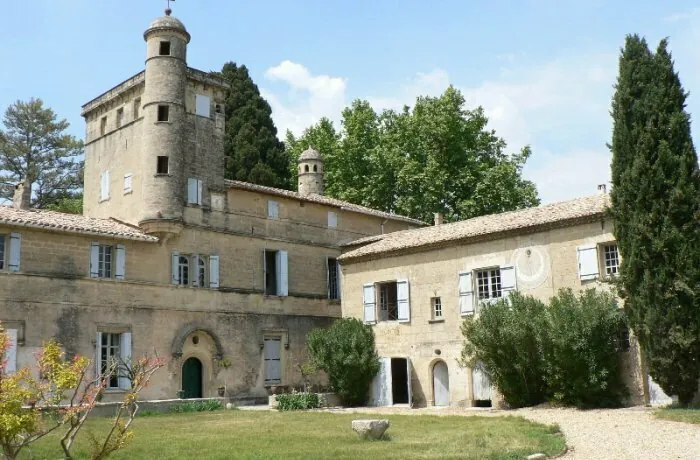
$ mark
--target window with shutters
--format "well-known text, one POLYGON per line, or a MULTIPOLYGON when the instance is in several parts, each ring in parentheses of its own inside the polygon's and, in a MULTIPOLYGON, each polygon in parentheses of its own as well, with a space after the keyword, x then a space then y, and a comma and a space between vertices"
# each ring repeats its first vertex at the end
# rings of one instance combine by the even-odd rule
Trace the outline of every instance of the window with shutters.
POLYGON ((477 297, 479 301, 502 298, 503 294, 501 283, 501 273, 500 268, 491 268, 493 269, 480 270, 476 272, 477 293, 477 297))
POLYGON ((432 319, 435 320, 439 320, 443 318, 443 312, 441 298, 439 297, 432 297, 431 299, 432 319))
POLYGON ((194 178, 188 178, 187 201, 188 204, 193 204, 202 205, 203 186, 203 182, 201 180, 194 178))
POLYGON ((184 285, 189 285, 189 265, 190 263, 189 256, 185 255, 180 255, 178 260, 178 264, 177 268, 179 276, 179 283, 177 284, 184 285))
POLYGON ((365 322, 369 323, 393 321, 404 322, 410 322, 409 280, 395 280, 363 285, 364 313, 365 322))
POLYGON ((219 257, 214 255, 188 254, 173 253, 173 284, 190 287, 211 288, 215 289, 219 288, 219 257))
POLYGON ((605 267, 606 275, 611 276, 615 276, 619 274, 619 257, 617 244, 607 244, 603 245, 604 267, 605 267))
POLYGON ((208 118, 210 118, 211 98, 205 95, 195 94, 195 111, 196 115, 208 118))
POLYGON ((379 308, 378 321, 394 321, 398 320, 397 286, 396 282, 387 282, 378 284, 379 300, 379 308))
POLYGON ((263 254, 264 290, 265 295, 284 296, 288 296, 288 254, 286 251, 265 249, 263 254))
POLYGON ((196 259, 197 263, 196 268, 196 285, 199 287, 205 287, 207 284, 207 279, 206 258, 203 256, 197 256, 196 259))
POLYGON ((120 363, 121 353, 120 345, 121 341, 121 334, 105 332, 101 333, 101 342, 99 351, 100 363, 100 374, 104 376, 112 369, 111 373, 107 383, 107 388, 119 388, 118 372, 114 372, 120 363))
POLYGON ((100 245, 98 249, 98 278, 111 278, 113 273, 113 247, 111 246, 100 245))
POLYGON ((279 203, 275 201, 269 200, 268 203, 268 218, 274 219, 278 219, 279 217, 279 203))
POLYGON ((328 298, 331 300, 340 300, 339 267, 338 261, 334 258, 327 258, 327 269, 328 291, 328 298))

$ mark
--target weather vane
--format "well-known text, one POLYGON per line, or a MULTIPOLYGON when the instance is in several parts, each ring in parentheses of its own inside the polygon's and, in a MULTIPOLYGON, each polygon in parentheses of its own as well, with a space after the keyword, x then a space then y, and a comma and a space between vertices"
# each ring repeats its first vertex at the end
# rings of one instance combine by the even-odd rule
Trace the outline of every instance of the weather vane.
POLYGON ((174 0, 167 0, 167 7, 165 13, 166 11, 166 15, 170 15, 172 12, 172 11, 170 3, 176 1, 174 0))

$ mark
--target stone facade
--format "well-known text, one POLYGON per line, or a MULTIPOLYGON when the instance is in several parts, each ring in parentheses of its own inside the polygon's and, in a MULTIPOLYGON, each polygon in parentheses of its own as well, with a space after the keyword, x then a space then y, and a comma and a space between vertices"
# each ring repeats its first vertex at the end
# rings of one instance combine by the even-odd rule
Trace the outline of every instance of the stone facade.
MULTIPOLYGON (((606 274, 605 248, 614 245, 611 222, 603 217, 603 206, 581 219, 556 222, 556 213, 575 206, 575 201, 542 208, 540 226, 514 225, 520 214, 531 213, 523 222, 537 222, 537 209, 481 218, 493 222, 501 221, 502 227, 474 236, 484 226, 466 222, 404 232, 397 236, 387 235, 379 241, 360 248, 353 246, 341 257, 343 276, 343 316, 360 318, 373 325, 379 355, 387 364, 390 358, 408 359, 411 377, 412 403, 417 406, 446 405, 472 406, 481 403, 475 393, 483 389, 481 374, 458 364, 463 342, 460 326, 465 316, 479 313, 479 272, 498 270, 498 289, 514 289, 546 301, 561 288, 571 288, 576 291, 587 288, 609 289, 609 285, 602 281, 606 274), (382 282, 405 282, 405 296, 399 286, 396 302, 407 301, 407 314, 398 307, 397 316, 386 321, 381 290, 382 282), (579 251, 584 249, 596 255, 592 259, 594 276, 582 273, 579 251), (425 238, 428 233, 442 234, 442 240, 425 238), (439 299, 439 312, 436 312, 435 299, 439 299), (377 317, 371 318, 373 307, 377 317), (460 234, 469 235, 460 240, 460 234)), ((648 401, 645 372, 638 346, 632 336, 629 351, 624 353, 624 373, 631 395, 630 404, 643 404, 648 401)), ((390 385, 375 381, 374 387, 391 394, 390 385)), ((489 398, 495 406, 503 399, 493 389, 489 398)), ((386 395, 373 403, 383 405, 387 403, 386 395)), ((486 289, 495 287, 487 281, 486 289)), ((389 296, 389 310, 393 299, 389 296)))
MULTIPOLYGON (((191 37, 180 21, 168 16, 155 20, 144 34, 147 46, 146 69, 85 104, 86 138, 84 216, 0 206, 0 322, 16 336, 13 366, 31 366, 43 341, 53 337, 62 343, 68 353, 94 357, 96 364, 106 356, 133 357, 155 352, 168 359, 167 369, 156 374, 142 396, 146 399, 176 398, 180 390, 194 391, 191 397, 213 397, 224 387, 229 397, 266 400, 271 386, 302 386, 299 364, 306 361, 306 335, 312 328, 328 326, 340 313, 339 273, 334 262, 341 252, 341 244, 364 237, 421 226, 421 222, 357 206, 314 193, 309 195, 225 180, 223 142, 226 84, 206 73, 186 66, 186 48, 191 37), (186 383, 184 373, 196 377, 186 383)), ((119 398, 121 381, 106 392, 106 401, 119 398)))

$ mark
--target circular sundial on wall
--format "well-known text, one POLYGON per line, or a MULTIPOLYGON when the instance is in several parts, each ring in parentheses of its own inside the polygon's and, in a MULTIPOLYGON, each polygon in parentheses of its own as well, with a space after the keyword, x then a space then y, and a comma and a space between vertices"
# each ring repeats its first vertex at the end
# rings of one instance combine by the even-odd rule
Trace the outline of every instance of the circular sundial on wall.
POLYGON ((546 279, 548 275, 549 258, 546 251, 537 247, 530 247, 517 249, 513 256, 512 262, 516 269, 516 274, 518 281, 531 287, 536 287, 542 284, 546 279))

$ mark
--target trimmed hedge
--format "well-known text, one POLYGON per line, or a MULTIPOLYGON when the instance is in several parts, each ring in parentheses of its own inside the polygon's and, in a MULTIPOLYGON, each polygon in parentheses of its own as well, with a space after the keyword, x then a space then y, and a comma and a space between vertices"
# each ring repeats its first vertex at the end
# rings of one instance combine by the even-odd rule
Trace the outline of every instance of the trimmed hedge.
POLYGON ((283 411, 304 410, 318 408, 319 406, 319 399, 317 394, 313 393, 292 393, 288 394, 281 394, 276 396, 278 403, 278 410, 283 411))

